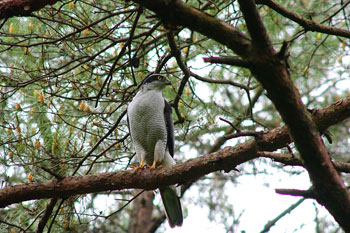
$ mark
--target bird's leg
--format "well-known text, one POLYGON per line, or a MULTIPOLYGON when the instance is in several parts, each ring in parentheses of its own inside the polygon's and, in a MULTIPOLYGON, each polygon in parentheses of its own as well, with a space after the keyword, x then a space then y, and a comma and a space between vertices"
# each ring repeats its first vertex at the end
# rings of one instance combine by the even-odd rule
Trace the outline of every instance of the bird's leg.
POLYGON ((155 159, 150 167, 151 168, 161 168, 164 166, 160 165, 156 167, 156 165, 157 161, 155 159))
POLYGON ((131 165, 130 167, 135 170, 137 170, 141 169, 145 167, 145 161, 146 153, 143 151, 138 151, 140 152, 135 154, 140 155, 139 157, 138 155, 138 159, 140 163, 140 165, 139 166, 135 166, 131 165))
POLYGON ((142 159, 140 165, 139 166, 135 166, 131 165, 130 167, 135 170, 137 171, 138 170, 144 168, 144 159, 142 159))
POLYGON ((151 168, 162 168, 162 165, 160 165, 157 167, 156 167, 157 163, 161 163, 160 164, 163 162, 165 153, 165 147, 164 143, 160 140, 158 140, 155 146, 154 152, 154 156, 153 163, 151 167, 151 168))
POLYGON ((151 167, 149 168, 156 168, 156 160, 154 159, 151 167))

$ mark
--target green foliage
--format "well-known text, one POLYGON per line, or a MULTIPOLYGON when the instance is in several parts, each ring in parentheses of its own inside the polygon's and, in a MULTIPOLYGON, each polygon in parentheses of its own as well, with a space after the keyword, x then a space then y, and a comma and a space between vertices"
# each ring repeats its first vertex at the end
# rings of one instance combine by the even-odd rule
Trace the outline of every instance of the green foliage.
MULTIPOLYGON (((37 11, 30 17, 16 17, 6 20, 0 31, 0 92, 1 96, 0 109, 0 176, 5 186, 52 179, 56 176, 66 176, 122 170, 127 168, 133 155, 124 113, 143 78, 155 69, 170 53, 166 35, 166 30, 152 12, 144 9, 133 34, 132 43, 128 43, 139 6, 129 1, 107 1, 79 0, 70 2, 64 1, 37 11), (112 133, 107 133, 119 121, 112 133)), ((265 131, 284 124, 259 85, 247 69, 223 65, 209 65, 202 62, 202 57, 235 55, 226 47, 199 34, 182 28, 175 32, 175 40, 183 60, 193 72, 209 80, 208 83, 191 76, 182 93, 178 92, 184 75, 173 57, 161 69, 172 81, 173 87, 165 92, 164 96, 172 102, 180 94, 179 113, 173 112, 174 121, 184 118, 185 122, 176 124, 176 158, 183 161, 191 157, 189 150, 198 156, 208 153, 224 134, 233 131, 230 125, 220 120, 219 117, 226 119, 242 130, 265 131), (231 80, 247 87, 248 91, 233 85, 215 83, 210 80, 223 81, 231 80)), ((349 55, 348 43, 342 38, 314 32, 306 32, 297 24, 264 6, 259 6, 259 11, 277 51, 285 40, 289 42, 291 76, 301 93, 304 103, 311 108, 324 107, 349 94, 349 89, 342 84, 348 79, 349 55)), ((129 220, 127 216, 118 212, 110 217, 106 217, 126 204, 125 200, 133 197, 128 191, 110 194, 116 199, 110 207, 103 210, 96 206, 100 199, 94 195, 72 197, 55 207, 53 216, 47 225, 54 232, 92 232, 93 228, 109 232, 117 226, 120 232, 127 230, 129 220)), ((22 229, 34 232, 47 204, 47 199, 13 205, 0 211, 0 219, 8 223, 0 226, 0 231, 18 232, 22 229)), ((306 18, 340 27, 348 27, 341 13, 332 15, 340 5, 327 1, 281 1, 283 5, 306 18)), ((217 213, 226 208, 221 216, 224 223, 231 216, 235 216, 223 190, 227 182, 233 182, 233 174, 212 175, 200 189, 205 193, 202 201, 209 206, 212 221, 217 213)), ((245 32, 246 27, 236 2, 226 1, 217 1, 205 9, 206 13, 217 17, 245 32)), ((335 144, 327 145, 335 160, 346 161, 349 145, 349 122, 331 128, 335 144)), ((222 142, 219 146, 234 145, 248 138, 240 138, 222 142)), ((200 1, 187 1, 197 8, 200 1)), ((124 213, 130 210, 128 206, 123 209, 124 213)))

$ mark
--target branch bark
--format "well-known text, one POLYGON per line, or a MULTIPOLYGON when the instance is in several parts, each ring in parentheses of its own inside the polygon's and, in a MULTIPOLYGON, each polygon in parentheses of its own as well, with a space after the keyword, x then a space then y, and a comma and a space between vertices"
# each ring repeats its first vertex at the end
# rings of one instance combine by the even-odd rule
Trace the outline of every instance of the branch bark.
MULTIPOLYGON (((269 158, 273 160, 281 163, 285 165, 296 166, 303 166, 303 161, 299 158, 294 155, 290 154, 286 154, 270 152, 262 151, 263 152, 258 152, 259 156, 262 157, 269 158)), ((350 173, 350 163, 342 162, 333 162, 334 167, 335 167, 338 172, 349 173, 350 173)))
POLYGON ((340 36, 348 38, 350 38, 350 31, 340 28, 333 27, 325 25, 315 22, 315 21, 304 18, 294 12, 287 9, 281 5, 272 0, 256 0, 257 5, 258 4, 262 4, 268 6, 283 16, 297 23, 302 26, 305 30, 310 31, 315 31, 324 33, 332 35, 340 36))
MULTIPOLYGON (((257 43, 257 48, 252 51, 250 59, 253 64, 251 70, 254 75, 267 91, 270 98, 276 107, 282 118, 287 125, 291 135, 302 158, 304 165, 308 172, 315 190, 319 195, 316 196, 316 200, 325 206, 339 224, 345 231, 350 232, 350 221, 350 196, 342 180, 333 165, 315 124, 312 120, 310 114, 302 103, 300 93, 291 80, 285 59, 280 57, 271 47, 268 43, 257 43)), ((263 24, 260 17, 256 17, 258 13, 254 0, 239 0, 240 8, 247 23, 247 27, 253 41, 264 41, 268 37, 264 29, 258 34, 255 30, 263 28, 263 24)))
POLYGON ((199 10, 188 5, 179 0, 168 1, 160 0, 134 0, 134 2, 138 3, 157 14, 164 23, 174 25, 179 25, 187 27, 192 30, 196 31, 226 46, 242 57, 247 57, 250 51, 251 41, 249 37, 242 32, 228 24, 209 15, 204 13, 199 10))
POLYGON ((250 64, 248 62, 237 57, 229 56, 225 56, 227 57, 203 57, 203 61, 206 62, 220 64, 224 64, 233 66, 237 66, 245 68, 250 68, 250 64))
POLYGON ((144 192, 139 196, 132 202, 133 206, 130 216, 130 222, 128 230, 129 233, 139 233, 143 232, 146 233, 150 233, 150 230, 144 230, 151 228, 153 224, 152 219, 153 205, 154 193, 151 191, 147 191, 149 192, 144 192))
MULTIPOLYGON (((4 207, 16 203, 24 201, 47 198, 62 198, 74 195, 113 190, 129 189, 133 188, 151 190, 164 186, 172 185, 177 183, 182 184, 215 171, 223 170, 228 172, 233 169, 238 165, 260 156, 258 151, 273 151, 283 147, 292 141, 285 126, 284 126, 273 129, 266 133, 257 141, 254 139, 238 145, 234 147, 228 147, 186 162, 177 164, 169 169, 141 169, 137 171, 131 170, 121 171, 110 173, 103 173, 91 175, 67 177, 61 180, 52 180, 39 183, 33 183, 16 185, 6 187, 0 190, 0 207, 4 207)), ((323 130, 350 117, 350 97, 341 100, 331 106, 315 111, 313 119, 317 125, 319 130, 323 130)))
POLYGON ((0 1, 0 19, 9 18, 15 16, 29 16, 31 13, 40 9, 47 5, 51 5, 55 4, 58 0, 7 0, 3 1, 0 1))

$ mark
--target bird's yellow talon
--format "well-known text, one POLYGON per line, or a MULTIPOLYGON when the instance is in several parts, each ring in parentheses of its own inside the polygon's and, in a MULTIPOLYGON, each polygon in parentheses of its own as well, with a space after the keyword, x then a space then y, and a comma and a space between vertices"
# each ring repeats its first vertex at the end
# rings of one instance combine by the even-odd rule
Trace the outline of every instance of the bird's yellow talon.
POLYGON ((152 165, 151 168, 155 169, 156 167, 156 161, 154 160, 152 165))
MULTIPOLYGON (((139 166, 135 166, 131 165, 129 166, 136 171, 145 167, 144 162, 144 160, 142 160, 140 165, 139 166)), ((146 166, 147 168, 147 165, 146 166)))
POLYGON ((139 166, 136 166, 130 165, 130 168, 134 169, 136 171, 140 169, 141 168, 143 167, 139 166))
POLYGON ((163 168, 163 166, 161 165, 156 166, 156 161, 153 161, 152 166, 149 167, 154 169, 158 168, 157 169, 163 168))

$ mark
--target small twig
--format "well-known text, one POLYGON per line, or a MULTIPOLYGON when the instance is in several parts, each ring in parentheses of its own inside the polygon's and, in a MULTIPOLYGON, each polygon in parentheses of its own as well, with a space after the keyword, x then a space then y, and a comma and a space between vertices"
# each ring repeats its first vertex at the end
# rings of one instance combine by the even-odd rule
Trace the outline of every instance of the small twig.
POLYGON ((57 208, 57 210, 56 210, 54 215, 48 228, 47 233, 50 233, 53 225, 55 222, 56 217, 57 217, 60 210, 62 206, 66 199, 67 198, 65 198, 61 200, 57 208))
POLYGON ((262 131, 258 132, 254 131, 241 131, 233 134, 225 135, 224 134, 224 138, 228 140, 229 139, 245 136, 252 136, 258 138, 260 138, 264 132, 262 131))
POLYGON ((306 198, 301 198, 300 200, 295 203, 285 210, 275 218, 272 220, 268 221, 268 222, 264 227, 264 229, 259 233, 262 233, 269 232, 272 226, 273 227, 276 223, 278 221, 286 215, 288 214, 301 204, 305 199, 306 198))
POLYGON ((106 219, 107 219, 113 215, 121 211, 122 210, 134 200, 144 192, 146 190, 143 190, 141 191, 132 198, 129 200, 128 200, 126 204, 125 204, 120 208, 116 211, 112 213, 107 216, 103 217, 106 219))
POLYGON ((128 110, 124 110, 120 115, 116 122, 115 123, 105 135, 99 139, 99 140, 87 153, 84 157, 79 163, 75 170, 74 171, 72 175, 75 175, 80 168, 81 166, 84 162, 102 142, 104 140, 111 134, 112 134, 117 127, 124 116, 126 115, 127 111, 128 110))
POLYGON ((297 196, 301 196, 305 198, 310 198, 315 199, 316 197, 316 193, 311 189, 307 190, 289 189, 275 189, 275 191, 277 194, 286 195, 297 196))
POLYGON ((279 52, 278 51, 278 56, 282 59, 286 58, 287 56, 288 58, 288 51, 287 53, 288 49, 287 51, 288 47, 288 43, 287 41, 283 41, 282 47, 281 48, 279 52))
POLYGON ((231 65, 232 66, 237 66, 245 68, 251 68, 251 64, 247 61, 233 56, 228 56, 226 57, 204 57, 202 58, 204 62, 219 64, 231 65))
POLYGON ((239 129, 229 121, 221 117, 219 117, 220 120, 226 122, 227 123, 238 132, 241 132, 241 130, 239 129))
POLYGON ((181 58, 181 53, 179 49, 178 49, 174 39, 173 33, 170 31, 167 33, 167 37, 171 51, 172 54, 175 58, 179 67, 182 71, 184 73, 184 77, 182 79, 176 96, 173 102, 173 106, 178 117, 178 121, 174 123, 183 123, 185 119, 182 117, 180 112, 178 108, 178 104, 180 100, 182 94, 184 90, 185 86, 188 81, 190 76, 190 72, 188 68, 181 58))
POLYGON ((64 176, 58 174, 43 166, 40 166, 41 169, 55 177, 57 180, 61 180, 64 179, 64 176))
MULTIPOLYGON (((96 101, 95 106, 96 108, 98 104, 98 102, 106 85, 109 84, 118 61, 124 54, 126 50, 126 49, 131 43, 133 39, 134 33, 136 29, 138 21, 143 11, 143 8, 139 6, 135 21, 130 31, 130 35, 126 43, 122 48, 114 62, 104 82, 103 83, 101 88, 99 92, 96 97, 96 101)), ((108 89, 107 87, 107 91, 108 93, 108 89)), ((130 17, 132 14, 129 16, 130 17)))
POLYGON ((128 132, 123 138, 119 139, 115 142, 106 148, 101 152, 97 155, 96 155, 94 159, 89 166, 89 168, 85 173, 86 175, 89 174, 92 169, 94 165, 101 156, 102 156, 113 147, 119 143, 123 142, 128 137, 129 137, 130 134, 128 132))
POLYGON ((235 82, 231 80, 218 80, 207 78, 205 78, 197 74, 190 71, 190 75, 196 79, 201 81, 209 83, 222 84, 226 84, 230 85, 246 90, 246 91, 251 90, 256 88, 256 86, 249 88, 248 86, 235 82))

